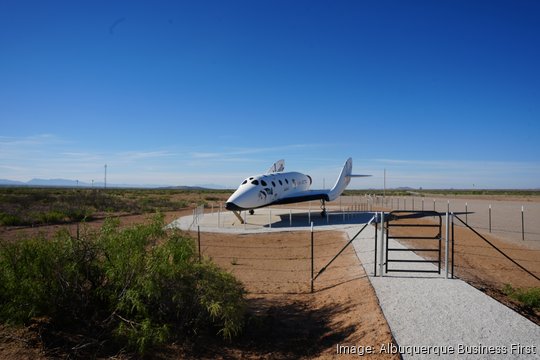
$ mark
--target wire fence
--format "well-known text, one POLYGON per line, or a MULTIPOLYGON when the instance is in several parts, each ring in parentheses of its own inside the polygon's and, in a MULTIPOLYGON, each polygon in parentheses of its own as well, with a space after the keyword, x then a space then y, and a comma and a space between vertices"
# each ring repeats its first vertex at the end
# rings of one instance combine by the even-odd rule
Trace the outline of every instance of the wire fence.
MULTIPOLYGON (((468 225, 458 216, 453 216, 467 228, 480 238, 486 243, 494 249, 501 255, 527 274, 540 282, 540 277, 522 265, 511 257, 504 251, 501 248, 494 244, 475 230, 475 229, 468 225)), ((454 223, 451 224, 454 225, 454 223)))
POLYGON ((190 230, 194 229, 195 226, 199 225, 202 220, 204 216, 204 205, 198 205, 193 211, 193 218, 192 222, 189 227, 189 231, 190 230))
MULTIPOLYGON (((323 219, 319 219, 321 226, 329 222, 333 224, 358 222, 357 213, 379 209, 387 210, 391 209, 448 211, 457 213, 464 224, 458 222, 454 224, 456 228, 465 229, 467 224, 484 236, 492 236, 505 240, 509 238, 513 241, 497 245, 514 260, 533 273, 540 277, 540 222, 534 220, 540 215, 540 204, 532 202, 522 206, 518 201, 509 202, 468 199, 455 199, 416 197, 387 197, 365 195, 367 196, 344 196, 331 203, 327 203, 330 215, 323 219)), ((247 268, 252 276, 241 280, 250 285, 255 293, 264 293, 270 289, 274 292, 299 293, 308 291, 310 279, 310 246, 307 234, 305 242, 291 241, 285 244, 278 238, 285 239, 288 235, 278 235, 274 240, 263 242, 257 241, 245 242, 229 241, 225 242, 209 239, 209 235, 203 234, 200 247, 203 255, 215 259, 218 263, 234 272, 243 273, 247 268)), ((528 286, 537 286, 528 281, 515 281, 522 276, 523 271, 492 249, 488 244, 470 240, 470 236, 463 237, 456 243, 456 273, 458 277, 473 281, 497 283, 499 287, 507 283, 528 286)), ((322 267, 337 251, 335 240, 324 236, 317 236, 314 258, 316 271, 322 267)), ((193 210, 193 221, 189 229, 194 230, 202 222, 205 211, 222 222, 217 226, 224 226, 225 215, 220 213, 224 206, 218 202, 205 207, 200 206, 193 210)), ((309 204, 308 216, 303 220, 310 221, 319 216, 317 203, 309 204)), ((359 264, 334 264, 336 270, 354 272, 359 264)), ((291 211, 290 217, 284 217, 272 226, 288 227, 294 215, 291 211)), ((338 279, 345 275, 330 274, 328 278, 338 279)), ((259 210, 259 215, 268 218, 268 222, 273 222, 272 216, 261 215, 259 210)), ((248 224, 248 228, 252 227, 261 225, 248 224)), ((261 226, 270 229, 270 225, 266 224, 261 226)), ((239 238, 246 235, 235 235, 239 238)))
MULTIPOLYGON (((211 259, 220 266, 230 271, 241 281, 246 285, 248 291, 254 294, 307 293, 312 291, 312 280, 315 272, 321 275, 317 282, 317 289, 325 288, 365 276, 356 256, 341 256, 333 262, 331 266, 325 266, 340 250, 346 242, 342 234, 338 232, 326 231, 320 231, 296 233, 283 232, 252 235, 242 234, 227 234, 200 232, 195 228, 199 251, 202 257, 211 259)), ((353 254, 349 247, 349 255, 353 254)))
MULTIPOLYGON (((416 196, 383 196, 367 194, 355 196, 350 195, 340 196, 337 200, 327 203, 329 210, 327 221, 337 223, 339 215, 343 223, 356 213, 379 210, 403 210, 453 212, 460 215, 464 220, 465 224, 469 225, 482 232, 494 234, 509 240, 519 240, 540 249, 540 202, 527 199, 519 200, 494 200, 416 196)), ((317 216, 319 206, 317 202, 309 202, 307 225, 317 216)), ((223 203, 212 203, 207 206, 213 214, 218 209, 220 215, 223 208, 223 203)), ((223 223, 224 219, 218 217, 218 226, 223 223)), ((457 226, 465 226, 461 224, 457 226)))
POLYGON ((456 225, 461 226, 469 225, 480 231, 498 235, 509 240, 520 240, 534 247, 540 247, 540 223, 536 220, 540 218, 540 202, 525 199, 521 201, 515 200, 486 200, 482 199, 448 198, 407 196, 373 196, 373 204, 378 207, 389 210, 404 210, 450 212, 458 214, 463 219, 465 224, 456 225))

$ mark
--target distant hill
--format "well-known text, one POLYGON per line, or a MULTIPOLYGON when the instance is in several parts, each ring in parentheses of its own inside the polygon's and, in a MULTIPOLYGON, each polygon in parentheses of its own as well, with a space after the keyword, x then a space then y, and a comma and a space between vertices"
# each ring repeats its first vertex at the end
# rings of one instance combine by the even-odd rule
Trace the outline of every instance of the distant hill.
MULTIPOLYGON (((0 186, 15 186, 44 187, 84 187, 88 188, 90 187, 101 188, 105 187, 103 182, 94 182, 93 184, 81 181, 66 179, 45 179, 35 178, 26 182, 9 180, 7 179, 0 179, 0 186)), ((225 187, 214 184, 191 186, 170 186, 150 184, 141 185, 139 184, 111 184, 107 183, 107 187, 114 188, 156 188, 171 189, 194 190, 219 189, 226 189, 225 187)))
POLYGON ((80 187, 86 186, 90 186, 90 184, 87 184, 83 182, 77 182, 76 180, 58 179, 44 179, 34 178, 36 179, 32 179, 26 183, 26 185, 31 186, 62 186, 69 187, 82 186, 80 187))
POLYGON ((4 185, 17 186, 26 185, 28 184, 20 181, 15 181, 4 179, 0 179, 0 185, 4 185))
POLYGON ((208 190, 209 188, 202 187, 198 186, 166 186, 164 187, 158 187, 161 189, 182 190, 208 190))

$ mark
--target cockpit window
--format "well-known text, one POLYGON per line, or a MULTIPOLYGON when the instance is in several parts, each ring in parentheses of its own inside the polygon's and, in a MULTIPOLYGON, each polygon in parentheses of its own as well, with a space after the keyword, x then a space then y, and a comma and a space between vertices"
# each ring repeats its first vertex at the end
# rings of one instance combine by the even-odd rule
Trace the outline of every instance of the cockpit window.
POLYGON ((276 184, 273 180, 272 182, 272 186, 275 187, 276 187, 276 184))
POLYGON ((261 184, 266 187, 267 185, 267 183, 263 180, 261 180, 261 184))
POLYGON ((288 179, 285 179, 285 181, 288 185, 289 184, 288 179))
POLYGON ((259 185, 259 181, 255 179, 255 181, 254 179, 251 183, 254 185, 259 185))
POLYGON ((283 186, 283 184, 281 180, 278 180, 281 186, 283 186))
POLYGON ((249 181, 247 179, 243 181, 241 185, 243 185, 247 183, 249 181))

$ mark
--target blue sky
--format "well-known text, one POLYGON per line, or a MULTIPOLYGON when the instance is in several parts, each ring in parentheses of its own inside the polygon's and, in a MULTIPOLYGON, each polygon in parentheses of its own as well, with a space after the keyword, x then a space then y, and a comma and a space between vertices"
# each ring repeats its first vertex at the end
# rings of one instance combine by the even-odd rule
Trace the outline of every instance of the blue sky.
POLYGON ((286 158, 286 167, 313 175, 316 188, 333 182, 346 158, 353 157, 355 172, 374 174, 372 178, 355 180, 351 188, 382 187, 382 172, 386 167, 388 187, 461 188, 540 188, 540 5, 538 1, 130 1, 7 1, 0 2, 0 178, 25 181, 35 177, 79 179, 86 182, 103 180, 103 165, 107 162, 109 183, 182 185, 213 184, 234 187, 247 175, 263 172, 277 159, 286 158))

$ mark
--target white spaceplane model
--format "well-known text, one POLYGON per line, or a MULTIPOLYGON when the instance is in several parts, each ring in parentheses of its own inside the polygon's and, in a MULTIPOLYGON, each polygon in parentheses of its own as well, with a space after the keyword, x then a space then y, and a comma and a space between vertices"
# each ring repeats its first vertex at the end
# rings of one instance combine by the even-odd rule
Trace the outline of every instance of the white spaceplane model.
POLYGON ((334 200, 339 197, 348 185, 350 181, 351 177, 363 177, 372 175, 352 175, 352 158, 349 158, 345 163, 340 175, 332 189, 328 190, 309 190, 312 183, 312 178, 308 175, 297 172, 284 172, 284 160, 280 160, 273 164, 266 174, 260 175, 252 176, 244 180, 238 188, 228 199, 225 206, 227 210, 233 211, 240 221, 244 222, 239 212, 243 210, 248 210, 253 215, 254 209, 277 204, 285 204, 317 200, 321 200, 322 216, 326 215, 325 202, 334 200))

